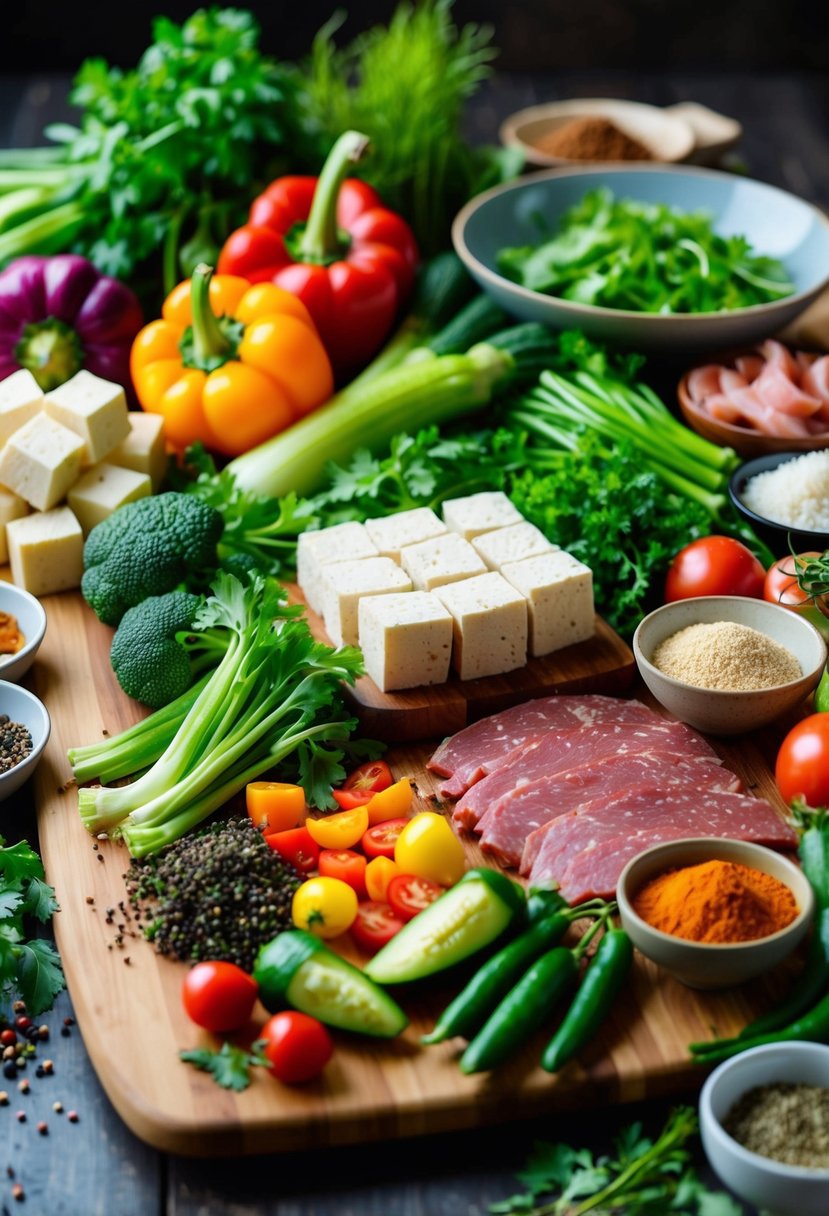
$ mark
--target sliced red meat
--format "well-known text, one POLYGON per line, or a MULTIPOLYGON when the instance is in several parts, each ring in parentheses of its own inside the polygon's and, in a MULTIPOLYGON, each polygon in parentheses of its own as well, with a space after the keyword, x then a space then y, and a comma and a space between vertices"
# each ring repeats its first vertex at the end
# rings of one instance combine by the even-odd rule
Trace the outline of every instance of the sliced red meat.
POLYGON ((720 378, 723 369, 721 365, 711 364, 694 368, 688 375, 687 387, 689 396, 695 403, 700 404, 708 397, 721 391, 720 386, 720 378))
POLYGON ((579 696, 553 696, 524 703, 478 721, 443 741, 427 764, 427 768, 448 779, 440 788, 440 793, 450 797, 458 797, 518 749, 541 736, 550 729, 613 722, 628 722, 658 720, 658 715, 638 701, 629 701, 598 695, 579 696))

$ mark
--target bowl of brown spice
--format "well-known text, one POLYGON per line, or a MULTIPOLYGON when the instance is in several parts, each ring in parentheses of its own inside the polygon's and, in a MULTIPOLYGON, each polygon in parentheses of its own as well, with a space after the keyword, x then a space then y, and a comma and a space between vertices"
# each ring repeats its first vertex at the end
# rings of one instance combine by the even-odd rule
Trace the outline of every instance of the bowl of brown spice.
POLYGON ((660 607, 640 621, 632 643, 640 675, 655 698, 676 717, 706 734, 735 736, 764 726, 800 705, 816 686, 826 664, 827 650, 824 640, 811 623, 786 607, 757 599, 734 596, 708 596, 677 601, 660 607))
POLYGON ((720 1064, 706 1080, 700 1095, 700 1129, 705 1154, 718 1177, 742 1199, 775 1216, 825 1216, 829 1208, 829 1045, 809 1042, 774 1043, 752 1048, 720 1064))

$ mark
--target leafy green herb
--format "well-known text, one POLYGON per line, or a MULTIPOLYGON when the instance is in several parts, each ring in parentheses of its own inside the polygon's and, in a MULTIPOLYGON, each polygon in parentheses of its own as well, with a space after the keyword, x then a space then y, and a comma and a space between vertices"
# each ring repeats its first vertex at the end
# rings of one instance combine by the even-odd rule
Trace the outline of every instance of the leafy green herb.
POLYGON ((0 990, 4 998, 22 998, 30 1014, 37 1015, 50 1008, 65 985, 59 958, 53 946, 44 939, 27 939, 25 921, 31 917, 45 924, 58 909, 53 888, 45 882, 42 863, 38 855, 25 840, 7 848, 0 837, 0 990))
POLYGON ((259 1049, 258 1043, 254 1043, 252 1051, 248 1051, 225 1041, 219 1049, 204 1048, 182 1051, 178 1054, 182 1061, 210 1074, 215 1082, 222 1087, 240 1092, 246 1089, 251 1082, 250 1069, 254 1066, 268 1066, 269 1062, 259 1049))
POLYGON ((639 1122, 626 1128, 616 1140, 612 1155, 595 1157, 589 1151, 562 1144, 537 1143, 523 1171, 517 1176, 527 1189, 489 1207, 489 1211, 500 1216, 521 1212, 525 1216, 581 1216, 586 1212, 623 1213, 627 1216, 663 1216, 672 1212, 688 1216, 738 1216, 742 1208, 724 1192, 710 1192, 695 1173, 687 1143, 697 1130, 696 1114, 689 1106, 674 1109, 656 1140, 644 1136, 639 1122))
POLYGON ((562 216, 555 235, 539 244, 500 250, 497 264, 504 273, 529 289, 585 304, 650 313, 704 313, 730 310, 773 301, 791 295, 795 289, 781 261, 755 253, 745 237, 737 235, 725 237, 715 233, 708 213, 686 213, 666 205, 615 198, 608 189, 591 190, 562 216))

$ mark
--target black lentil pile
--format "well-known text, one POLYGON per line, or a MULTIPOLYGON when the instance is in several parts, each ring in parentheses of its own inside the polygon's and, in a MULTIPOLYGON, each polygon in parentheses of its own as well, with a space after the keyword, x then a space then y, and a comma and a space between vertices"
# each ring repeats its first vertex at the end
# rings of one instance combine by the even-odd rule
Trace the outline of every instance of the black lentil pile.
POLYGON ((290 901, 302 877, 267 844, 263 836, 247 817, 218 822, 199 832, 184 837, 153 857, 132 861, 125 879, 133 914, 159 953, 184 961, 219 959, 233 962, 250 972, 260 947, 279 932, 292 927, 290 901))
POLYGON ((0 714, 0 772, 4 772, 14 767, 29 755, 32 749, 32 739, 28 728, 22 724, 11 721, 7 714, 0 714))

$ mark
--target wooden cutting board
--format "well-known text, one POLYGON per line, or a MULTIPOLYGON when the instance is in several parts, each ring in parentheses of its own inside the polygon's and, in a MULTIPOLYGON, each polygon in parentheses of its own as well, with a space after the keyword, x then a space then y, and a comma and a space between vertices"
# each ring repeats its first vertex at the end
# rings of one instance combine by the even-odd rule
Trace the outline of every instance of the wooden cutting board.
MULTIPOLYGON (((138 1137, 163 1150, 192 1156, 279 1151, 438 1132, 574 1106, 631 1101, 664 1094, 695 1094, 704 1076, 687 1058, 687 1043, 717 1032, 732 1033, 782 989, 791 971, 721 994, 699 994, 683 987, 640 958, 608 1024, 582 1058, 552 1078, 536 1066, 546 1038, 542 1033, 511 1064, 491 1076, 463 1077, 458 1068, 459 1040, 423 1049, 418 1041, 457 989, 450 983, 414 986, 398 995, 412 1022, 402 1037, 388 1044, 337 1034, 337 1052, 321 1078, 303 1087, 285 1088, 257 1067, 250 1089, 236 1095, 178 1060, 178 1051, 214 1041, 188 1022, 178 996, 185 967, 158 956, 126 915, 123 876, 129 861, 125 847, 89 836, 81 825, 65 749, 115 733, 137 720, 141 712, 118 689, 107 660, 111 631, 100 624, 75 592, 45 599, 49 627, 29 682, 52 714, 52 736, 34 778, 41 851, 62 907, 54 926, 75 1010, 90 1057, 114 1106, 138 1137)), ((750 789, 780 805, 767 765, 776 737, 761 736, 716 746, 750 789)), ((396 773, 414 775, 422 798, 435 788, 423 765, 430 747, 397 748, 389 755, 396 773)), ((470 862, 479 860, 477 847, 469 843, 470 862)))

